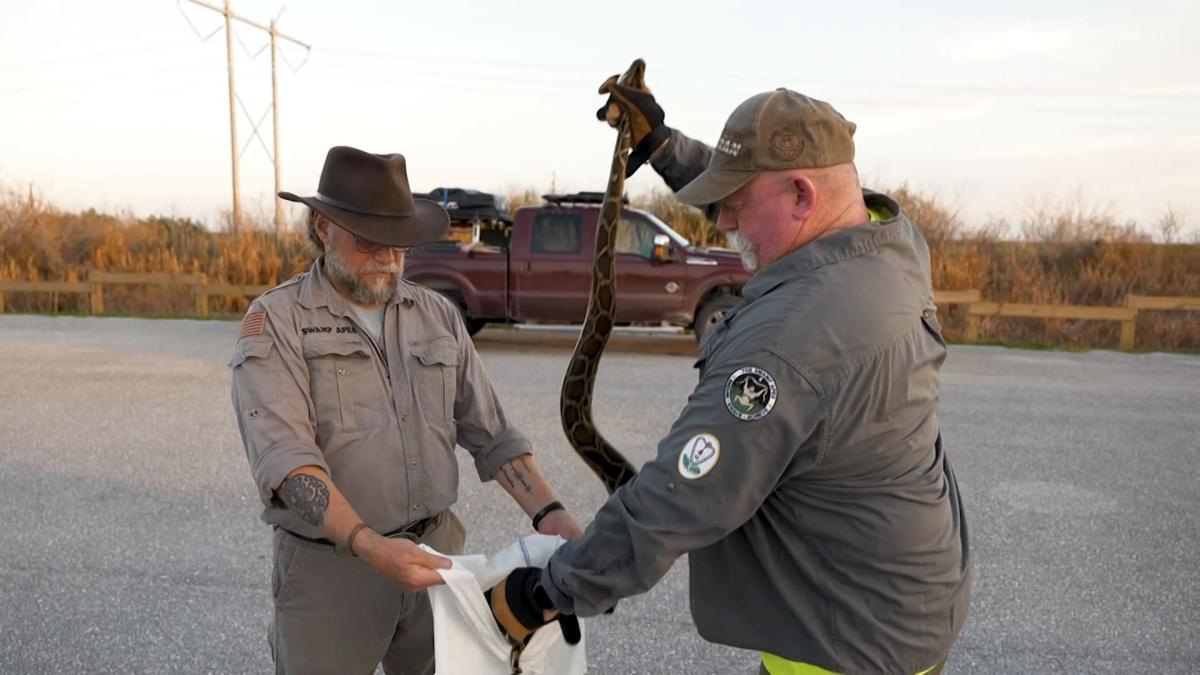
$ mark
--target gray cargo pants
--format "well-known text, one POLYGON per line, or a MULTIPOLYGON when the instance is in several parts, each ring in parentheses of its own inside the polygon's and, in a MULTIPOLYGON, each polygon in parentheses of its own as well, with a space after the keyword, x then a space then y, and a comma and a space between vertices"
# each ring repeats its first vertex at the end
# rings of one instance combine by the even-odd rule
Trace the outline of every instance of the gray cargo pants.
MULTIPOLYGON (((406 593, 394 582, 380 575, 359 558, 336 555, 332 546, 306 541, 277 528, 274 534, 274 563, 272 584, 275 612, 268 634, 277 675, 370 674, 382 662, 386 675, 426 675, 434 672, 432 611, 426 592, 406 593)), ((447 509, 417 541, 448 555, 462 554, 466 531, 456 516, 447 509)))

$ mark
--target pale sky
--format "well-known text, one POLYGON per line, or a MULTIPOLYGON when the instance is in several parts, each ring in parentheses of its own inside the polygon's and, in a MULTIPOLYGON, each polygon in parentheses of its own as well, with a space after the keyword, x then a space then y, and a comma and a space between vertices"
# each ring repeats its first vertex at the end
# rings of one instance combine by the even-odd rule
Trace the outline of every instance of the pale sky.
MULTIPOLYGON (((615 134, 593 118, 597 84, 641 56, 668 124, 712 144, 735 105, 755 93, 782 85, 831 102, 857 126, 857 163, 868 186, 911 185, 956 206, 969 224, 1000 216, 1017 223, 1034 203, 1069 204, 1108 211, 1150 228, 1168 207, 1182 215, 1190 232, 1200 231, 1200 16, 1197 1, 975 2, 517 2, 233 0, 234 11, 265 24, 283 8, 279 29, 314 46, 299 71, 282 62, 279 76, 283 189, 311 194, 328 147, 341 144, 406 155, 415 191, 446 185, 502 192, 524 188, 603 189, 615 134)), ((195 217, 212 225, 230 202, 229 130, 223 17, 186 0, 0 1, 0 187, 25 191, 28 185, 59 206, 195 217)), ((241 25, 235 28, 237 91, 251 117, 239 112, 243 208, 269 214, 273 183, 272 164, 250 129, 270 104, 270 58, 265 33, 241 25)), ((635 194, 663 186, 648 168, 628 184, 635 194)), ((281 52, 293 67, 305 60, 305 50, 289 45, 281 52)), ((259 131, 271 147, 270 114, 259 131)))

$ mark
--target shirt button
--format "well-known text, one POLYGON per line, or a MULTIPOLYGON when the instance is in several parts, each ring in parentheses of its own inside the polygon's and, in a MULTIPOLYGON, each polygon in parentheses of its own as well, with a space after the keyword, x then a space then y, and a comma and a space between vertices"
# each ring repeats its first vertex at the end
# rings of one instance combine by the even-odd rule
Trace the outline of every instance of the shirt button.
POLYGON ((348 371, 344 368, 339 367, 337 370, 337 374, 341 375, 345 375, 348 371))
POLYGON ((410 463, 411 466, 416 467, 417 465, 417 461, 415 460, 411 460, 410 463))

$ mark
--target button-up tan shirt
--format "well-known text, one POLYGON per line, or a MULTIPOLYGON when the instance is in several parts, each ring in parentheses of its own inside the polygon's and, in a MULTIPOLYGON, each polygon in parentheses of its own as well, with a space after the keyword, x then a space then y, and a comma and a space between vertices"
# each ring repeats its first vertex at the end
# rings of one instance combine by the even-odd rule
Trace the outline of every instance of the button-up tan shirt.
POLYGON ((291 471, 307 464, 323 468, 367 525, 384 533, 445 510, 457 500, 458 472, 454 451, 457 442, 472 454, 481 480, 490 480, 503 464, 532 450, 529 441, 509 424, 455 307, 437 293, 402 280, 397 297, 386 306, 383 333, 378 341, 355 319, 348 301, 331 286, 319 260, 307 271, 258 297, 247 311, 231 362, 233 403, 250 467, 265 507, 263 520, 304 536, 321 537, 319 531, 301 521, 279 501, 274 492, 291 471))

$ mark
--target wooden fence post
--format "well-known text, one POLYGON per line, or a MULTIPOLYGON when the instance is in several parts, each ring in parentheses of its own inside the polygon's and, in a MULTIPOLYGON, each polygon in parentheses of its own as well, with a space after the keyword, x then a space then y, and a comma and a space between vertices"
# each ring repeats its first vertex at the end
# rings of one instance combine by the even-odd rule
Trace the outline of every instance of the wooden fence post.
MULTIPOLYGON (((65 281, 69 283, 78 283, 78 277, 76 271, 72 270, 69 270, 66 276, 65 281)), ((74 302, 71 303, 71 310, 75 310, 74 309, 79 306, 74 302)), ((70 295, 68 292, 68 296, 70 295)))
POLYGON ((1124 302, 1124 306, 1128 308, 1135 308, 1133 319, 1121 322, 1120 346, 1122 351, 1131 351, 1135 348, 1136 340, 1136 296, 1126 294, 1124 302))
POLYGON ((89 281, 91 286, 90 295, 91 314, 96 315, 103 314, 104 310, 103 293, 103 286, 101 282, 92 279, 89 273, 89 281))
POLYGON ((968 305, 968 314, 966 340, 967 343, 975 343, 979 340, 980 316, 970 313, 974 304, 968 305))
POLYGON ((1130 320, 1121 321, 1120 348, 1123 351, 1133 351, 1135 347, 1136 313, 1135 318, 1130 320))
POLYGON ((201 317, 206 319, 209 315, 209 307, 207 291, 207 279, 206 275, 201 275, 198 283, 192 286, 192 290, 195 296, 196 313, 201 317))

